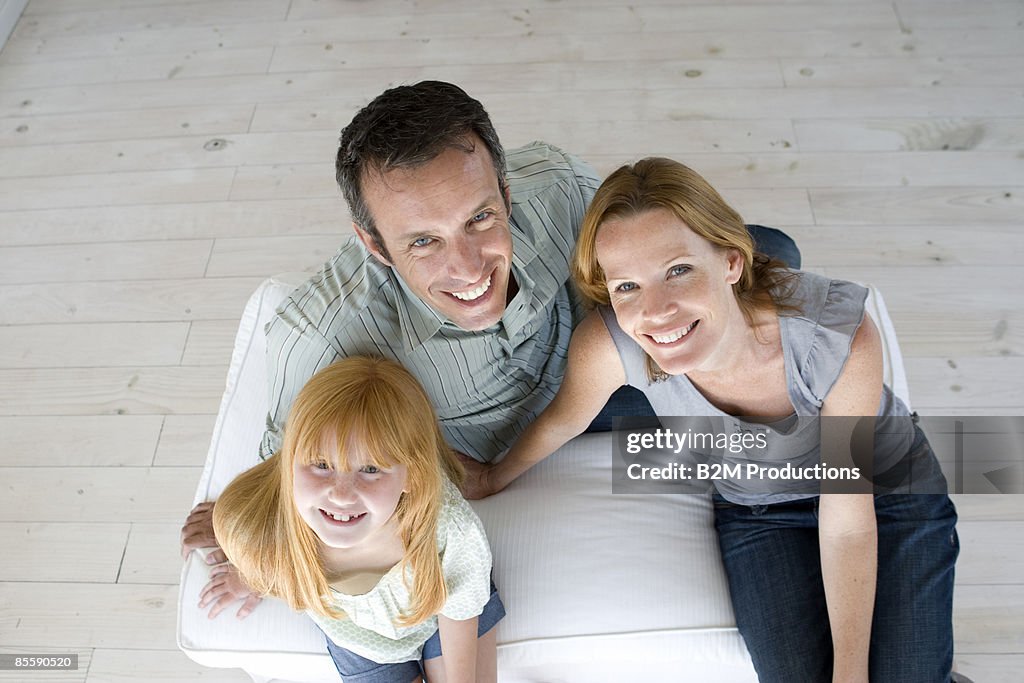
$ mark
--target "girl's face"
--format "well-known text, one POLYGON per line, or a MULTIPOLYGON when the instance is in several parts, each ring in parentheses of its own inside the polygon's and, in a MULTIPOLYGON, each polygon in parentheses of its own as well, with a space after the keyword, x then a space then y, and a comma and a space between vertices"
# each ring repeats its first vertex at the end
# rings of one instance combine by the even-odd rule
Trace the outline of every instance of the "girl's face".
POLYGON ((598 262, 605 273, 612 306, 619 324, 666 373, 677 375, 693 371, 714 369, 720 360, 716 354, 728 326, 744 320, 731 287, 742 275, 742 255, 735 249, 721 249, 696 234, 680 219, 666 209, 655 209, 627 218, 609 220, 600 227, 595 243, 598 262))
POLYGON ((396 527, 390 524, 406 484, 407 469, 403 464, 382 468, 373 465, 369 456, 354 443, 347 453, 348 473, 338 467, 340 455, 333 437, 325 439, 323 453, 307 465, 297 458, 293 464, 293 496, 299 515, 326 546, 339 549, 350 548, 381 539, 396 531, 396 527))

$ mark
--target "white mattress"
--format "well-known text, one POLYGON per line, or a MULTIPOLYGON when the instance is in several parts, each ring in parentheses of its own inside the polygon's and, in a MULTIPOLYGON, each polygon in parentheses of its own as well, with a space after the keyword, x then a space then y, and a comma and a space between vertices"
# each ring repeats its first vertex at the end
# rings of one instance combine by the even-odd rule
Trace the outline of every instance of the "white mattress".
MULTIPOLYGON (((749 683, 757 680, 733 619, 707 498, 689 495, 612 495, 611 490, 611 435, 590 433, 575 439, 500 494, 473 504, 483 521, 494 552, 494 578, 509 614, 498 626, 499 679, 506 683, 660 681, 696 680, 725 683, 749 683)), ((194 661, 211 667, 242 667, 256 680, 339 681, 319 632, 309 619, 273 599, 265 600, 247 620, 238 621, 230 610, 211 622, 195 605, 208 576, 206 565, 193 555, 182 570, 177 642, 194 661)), ((303 278, 291 276, 266 281, 254 294, 241 321, 224 397, 195 501, 214 500, 237 473, 255 464, 266 411, 266 378, 262 329, 279 301, 303 278)), ((902 361, 884 304, 874 292, 868 304, 883 336, 886 358, 886 381, 907 401, 902 361)))

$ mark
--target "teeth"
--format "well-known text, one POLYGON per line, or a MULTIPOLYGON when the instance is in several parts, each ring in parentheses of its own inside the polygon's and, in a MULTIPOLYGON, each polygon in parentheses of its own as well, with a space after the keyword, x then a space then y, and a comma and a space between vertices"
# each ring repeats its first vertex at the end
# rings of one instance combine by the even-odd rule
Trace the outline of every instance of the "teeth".
POLYGON ((651 335, 656 342, 660 344, 667 344, 678 340, 690 332, 696 325, 698 321, 695 321, 685 328, 669 335, 651 335))
POLYGON ((326 513, 330 516, 337 521, 347 522, 356 517, 356 515, 338 514, 330 513, 326 513))
POLYGON ((475 289, 465 292, 452 292, 452 295, 457 298, 464 301, 472 301, 482 296, 489 288, 491 284, 491 277, 489 277, 482 285, 475 289))

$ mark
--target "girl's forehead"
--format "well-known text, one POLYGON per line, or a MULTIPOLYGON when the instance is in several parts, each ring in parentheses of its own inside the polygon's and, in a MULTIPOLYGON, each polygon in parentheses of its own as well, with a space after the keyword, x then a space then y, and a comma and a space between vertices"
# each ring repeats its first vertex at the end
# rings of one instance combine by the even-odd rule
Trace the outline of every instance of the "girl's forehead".
POLYGON ((353 429, 339 438, 338 430, 328 429, 321 435, 320 442, 321 455, 330 459, 340 466, 354 469, 369 464, 378 464, 382 458, 376 455, 370 445, 362 429, 353 429))

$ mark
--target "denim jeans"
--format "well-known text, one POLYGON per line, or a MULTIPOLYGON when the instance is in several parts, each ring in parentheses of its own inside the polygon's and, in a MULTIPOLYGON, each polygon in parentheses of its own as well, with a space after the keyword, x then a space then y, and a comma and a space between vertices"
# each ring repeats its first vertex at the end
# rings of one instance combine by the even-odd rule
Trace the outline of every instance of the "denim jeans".
MULTIPOLYGON (((657 427, 658 423, 654 411, 645 395, 634 387, 623 386, 614 393, 596 418, 586 430, 588 432, 612 431, 614 417, 636 417, 651 418, 650 426, 657 427)), ((760 225, 746 225, 748 230, 754 240, 756 250, 782 261, 791 268, 799 270, 801 263, 801 254, 793 239, 780 230, 760 225)), ((638 429, 648 423, 637 423, 632 426, 638 429)))
POLYGON ((784 232, 778 229, 759 225, 747 224, 747 229, 754 241, 755 250, 781 261, 790 268, 797 270, 801 267, 801 254, 794 240, 784 232))
MULTIPOLYGON (((817 522, 818 498, 764 506, 736 506, 715 494, 715 521, 738 627, 746 643, 761 683, 831 682, 832 646, 820 565, 817 522)), ((955 563, 959 548, 954 505, 945 494, 895 494, 875 496, 878 535, 878 573, 869 656, 870 680, 882 683, 948 683, 953 658, 952 605, 955 563)))
MULTIPOLYGON (((412 661, 390 664, 380 664, 353 652, 336 644, 325 633, 325 638, 328 650, 343 681, 350 683, 409 683, 422 675, 423 669, 420 661, 412 661)), ((507 613, 492 580, 490 597, 478 619, 478 638, 492 630, 507 613)), ((422 647, 422 660, 431 659, 442 656, 441 644, 439 631, 435 631, 422 647)))

